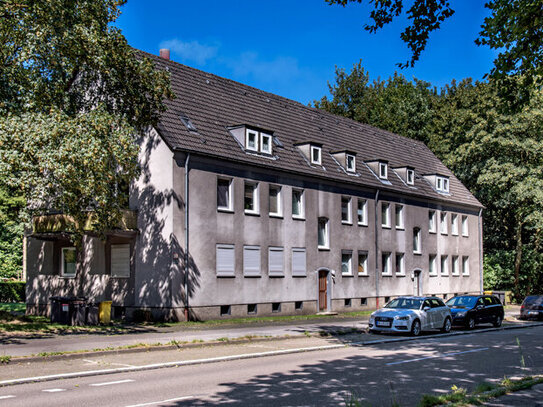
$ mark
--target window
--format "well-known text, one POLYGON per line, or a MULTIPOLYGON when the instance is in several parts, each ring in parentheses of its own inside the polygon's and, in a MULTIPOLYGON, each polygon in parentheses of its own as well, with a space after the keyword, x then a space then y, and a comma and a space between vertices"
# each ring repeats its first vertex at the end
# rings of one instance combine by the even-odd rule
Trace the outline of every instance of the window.
POLYGON ((420 228, 414 228, 413 231, 413 253, 418 254, 422 253, 421 240, 421 232, 420 228))
POLYGON ((437 232, 436 223, 436 212, 430 209, 428 218, 429 222, 429 232, 431 233, 435 233, 437 232))
POLYGON ((387 252, 383 252, 382 255, 382 274, 385 275, 392 275, 391 262, 391 254, 387 252))
POLYGON ((390 204, 382 202, 381 207, 381 221, 382 227, 386 228, 390 228, 390 204))
POLYGON ((352 268, 352 252, 350 251, 342 251, 341 258, 341 271, 343 276, 351 276, 353 275, 352 268))
POLYGON ((448 256, 446 255, 442 255, 441 258, 441 275, 448 275, 448 256))
POLYGON ((454 235, 458 235, 458 218, 457 214, 451 214, 451 234, 454 235))
POLYGON ((267 154, 271 154, 272 152, 272 138, 270 134, 262 133, 261 132, 260 141, 260 151, 263 153, 267 154))
POLYGON ((452 256, 452 275, 457 276, 459 275, 459 261, 458 256, 452 256))
POLYGON ((258 146, 259 142, 258 137, 258 132, 251 130, 247 129, 246 134, 246 149, 249 150, 254 151, 258 151, 258 146))
POLYGON ((350 299, 344 299, 344 305, 347 309, 347 307, 351 307, 352 304, 352 300, 350 299))
POLYGON ((250 314, 257 314, 257 304, 248 304, 247 309, 247 313, 250 314))
POLYGON ((233 209, 232 204, 232 179, 217 178, 217 210, 223 210, 230 211, 233 209))
POLYGON ((61 277, 75 277, 76 271, 76 251, 75 247, 65 247, 61 249, 61 277))
POLYGON ((220 315, 223 316, 230 315, 231 313, 231 306, 229 305, 221 305, 220 308, 220 315))
POLYGON ((404 229, 404 220, 403 209, 403 205, 396 204, 395 207, 395 223, 396 229, 404 229))
POLYGON ((429 254, 429 275, 432 276, 437 276, 436 259, 437 256, 435 254, 431 254, 430 256, 429 254))
POLYGON ((368 274, 368 252, 364 251, 359 251, 358 254, 358 275, 361 276, 367 276, 368 274))
POLYGON ((269 185, 269 216, 282 216, 282 212, 281 191, 281 187, 279 186, 269 185))
POLYGON ((406 181, 408 185, 414 185, 415 174, 413 169, 407 169, 406 172, 406 181))
POLYGON ((281 303, 279 302, 274 302, 276 303, 272 303, 272 312, 275 313, 280 313, 281 311, 281 303))
POLYGON ((284 276, 284 251, 282 247, 269 247, 268 260, 268 268, 269 276, 280 276, 280 277, 284 276))
POLYGON ((462 226, 461 224, 462 230, 462 236, 468 237, 469 235, 468 217, 464 215, 463 217, 462 215, 462 226))
POLYGON ((351 216, 351 198, 349 197, 342 197, 341 200, 341 215, 342 223, 346 224, 350 224, 352 223, 351 216))
POLYGON ((360 305, 365 306, 367 305, 367 298, 361 298, 360 305))
POLYGON ((316 146, 311 146, 311 164, 314 164, 321 165, 321 148, 316 146))
POLYGON ((436 176, 436 190, 439 192, 448 193, 449 191, 449 181, 448 177, 438 176, 436 176))
POLYGON ((258 200, 258 184, 254 183, 245 182, 244 201, 244 205, 245 213, 257 214, 259 213, 258 200))
POLYGON ((447 213, 445 212, 441 212, 440 217, 440 230, 441 234, 448 234, 447 215, 447 213))
POLYGON ((292 248, 292 258, 291 265, 292 275, 295 277, 301 277, 299 276, 306 277, 306 248, 292 248))
POLYGON ((329 242, 328 219, 326 218, 322 218, 322 217, 318 219, 318 248, 321 249, 328 249, 329 247, 329 242))
POLYGON ((348 154, 346 154, 346 167, 347 171, 351 172, 355 172, 356 171, 356 167, 355 156, 348 154))
POLYGON ((299 311, 303 309, 303 301, 295 301, 295 310, 299 311))
POLYGON ((126 278, 130 276, 130 244, 111 244, 111 261, 110 265, 111 277, 120 278, 126 278))
POLYGON ((234 245, 218 244, 216 247, 216 272, 218 277, 235 277, 235 254, 234 245))
POLYGON ((260 246, 244 246, 243 255, 243 264, 244 276, 250 277, 255 276, 260 276, 261 261, 260 250, 260 246))
POLYGON ((469 276, 470 271, 469 270, 469 257, 467 256, 463 256, 462 259, 462 274, 465 276, 469 276))
POLYGON ((293 218, 303 219, 304 217, 304 195, 303 190, 292 189, 292 214, 293 218))
POLYGON ((396 261, 396 275, 403 276, 405 275, 404 256, 404 254, 402 253, 396 253, 395 259, 396 261))
POLYGON ((386 163, 380 162, 379 165, 379 177, 382 179, 387 179, 388 176, 387 165, 386 163))
POLYGON ((358 225, 367 225, 367 201, 364 199, 358 199, 357 214, 357 219, 358 225))

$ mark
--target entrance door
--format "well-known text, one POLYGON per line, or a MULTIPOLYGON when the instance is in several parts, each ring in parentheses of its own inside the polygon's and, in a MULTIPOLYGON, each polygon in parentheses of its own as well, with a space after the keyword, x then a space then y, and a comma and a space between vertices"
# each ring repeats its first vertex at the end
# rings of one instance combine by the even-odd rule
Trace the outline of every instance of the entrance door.
POLYGON ((326 311, 327 309, 327 283, 328 271, 324 270, 319 270, 319 298, 318 296, 319 302, 319 311, 326 311))
POLYGON ((420 296, 422 295, 421 278, 421 270, 415 270, 414 273, 414 295, 416 296, 420 296))

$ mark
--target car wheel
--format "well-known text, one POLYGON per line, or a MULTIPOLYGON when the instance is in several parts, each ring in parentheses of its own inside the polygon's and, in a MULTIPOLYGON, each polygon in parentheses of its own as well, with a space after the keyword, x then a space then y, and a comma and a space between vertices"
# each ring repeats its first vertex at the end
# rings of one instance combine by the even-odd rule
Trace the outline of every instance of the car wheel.
POLYGON ((448 316, 445 320, 444 324, 441 330, 441 331, 445 333, 449 333, 451 331, 452 325, 451 320, 448 316))
POLYGON ((499 316, 496 316, 494 323, 493 322, 494 327, 500 327, 502 324, 502 317, 498 315, 499 316))
POLYGON ((413 321, 411 328, 411 333, 413 336, 417 336, 420 335, 421 331, 421 325, 419 320, 417 319, 413 321))
POLYGON ((466 323, 468 329, 473 329, 475 326, 475 319, 473 317, 469 317, 467 323, 467 325, 466 323))

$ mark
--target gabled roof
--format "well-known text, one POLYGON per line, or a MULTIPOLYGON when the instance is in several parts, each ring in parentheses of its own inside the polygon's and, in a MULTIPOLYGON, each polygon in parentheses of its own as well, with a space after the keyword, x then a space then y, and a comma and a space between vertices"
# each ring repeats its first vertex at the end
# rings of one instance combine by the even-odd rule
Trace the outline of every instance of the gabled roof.
POLYGON ((323 111, 255 88, 146 53, 141 53, 152 59, 160 69, 167 69, 170 73, 171 87, 177 99, 166 101, 167 111, 162 115, 157 129, 170 147, 175 150, 184 150, 249 164, 272 168, 356 185, 457 204, 482 207, 478 201, 427 147, 424 143, 323 111), (377 159, 388 161, 391 168, 413 166, 417 174, 443 174, 450 177, 450 195, 436 193, 425 179, 416 178, 414 188, 406 185, 391 170, 388 177, 389 185, 384 185, 362 162, 377 159), (274 154, 279 159, 273 160, 253 154, 246 154, 227 130, 241 123, 254 127, 271 130, 285 148, 274 148, 274 154), (295 144, 309 140, 323 145, 322 167, 309 166, 295 144), (328 152, 346 149, 357 153, 357 176, 346 174, 328 152), (188 116, 198 130, 198 134, 189 131, 179 118, 182 113, 188 116))

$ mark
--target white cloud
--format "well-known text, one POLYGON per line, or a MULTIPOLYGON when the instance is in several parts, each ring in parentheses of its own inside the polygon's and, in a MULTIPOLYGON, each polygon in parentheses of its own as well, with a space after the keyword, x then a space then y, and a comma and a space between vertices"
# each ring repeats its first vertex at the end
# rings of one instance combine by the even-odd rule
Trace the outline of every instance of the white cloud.
POLYGON ((185 42, 178 39, 165 40, 160 44, 160 48, 168 48, 179 57, 183 62, 190 61, 194 62, 200 65, 205 65, 208 60, 215 57, 217 54, 219 46, 217 45, 210 45, 202 44, 197 41, 191 41, 185 42))
POLYGON ((236 77, 250 77, 262 82, 287 82, 299 76, 301 72, 299 68, 297 58, 279 56, 271 60, 261 60, 256 52, 244 52, 239 57, 234 60, 230 60, 228 64, 233 73, 236 77))

